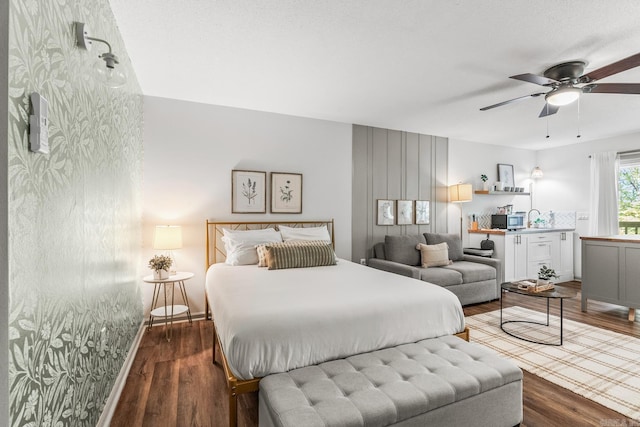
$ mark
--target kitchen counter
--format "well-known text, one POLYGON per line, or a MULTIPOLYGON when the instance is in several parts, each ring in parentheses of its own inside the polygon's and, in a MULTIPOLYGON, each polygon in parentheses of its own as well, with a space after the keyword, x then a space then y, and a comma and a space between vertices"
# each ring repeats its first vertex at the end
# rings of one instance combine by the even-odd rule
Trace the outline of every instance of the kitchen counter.
POLYGON ((496 235, 519 234, 530 234, 552 232, 566 232, 575 231, 575 228, 527 228, 523 229, 515 230, 493 229, 486 229, 468 230, 468 233, 487 234, 496 235))
POLYGON ((585 240, 602 241, 610 242, 633 243, 640 243, 640 235, 616 235, 612 236, 600 236, 596 237, 584 236, 580 237, 581 240, 585 240))

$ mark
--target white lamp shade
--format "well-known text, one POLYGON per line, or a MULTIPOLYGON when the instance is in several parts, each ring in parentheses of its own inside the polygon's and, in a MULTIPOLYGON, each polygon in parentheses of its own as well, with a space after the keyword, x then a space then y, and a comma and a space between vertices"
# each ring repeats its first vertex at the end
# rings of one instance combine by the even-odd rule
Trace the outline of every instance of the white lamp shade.
POLYGON ((181 226, 163 225, 165 226, 156 226, 154 236, 153 249, 168 250, 178 249, 182 248, 182 237, 181 226))
POLYGON ((537 179, 543 177, 543 171, 539 168, 541 167, 536 166, 532 171, 531 176, 531 178, 537 179))
POLYGON ((472 184, 465 184, 459 183, 461 184, 456 184, 449 186, 449 198, 451 202, 459 203, 462 202, 468 202, 472 200, 472 184))

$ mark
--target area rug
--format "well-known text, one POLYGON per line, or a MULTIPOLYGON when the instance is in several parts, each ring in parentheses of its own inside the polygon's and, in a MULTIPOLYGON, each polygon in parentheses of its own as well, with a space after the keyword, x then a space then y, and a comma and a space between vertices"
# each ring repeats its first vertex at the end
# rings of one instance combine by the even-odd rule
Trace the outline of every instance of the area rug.
MULTIPOLYGON (((562 346, 554 346, 535 344, 509 336, 500 329, 500 310, 468 317, 466 321, 471 333, 470 342, 478 342, 515 361, 522 369, 545 379, 616 411, 634 420, 640 420, 640 339, 577 322, 564 319, 564 337, 562 346)), ((538 341, 559 343, 559 318, 551 315, 549 327, 516 323, 505 324, 505 329, 513 333, 538 341)), ((546 314, 516 306, 505 308, 503 312, 504 320, 531 320, 546 323, 546 314)))

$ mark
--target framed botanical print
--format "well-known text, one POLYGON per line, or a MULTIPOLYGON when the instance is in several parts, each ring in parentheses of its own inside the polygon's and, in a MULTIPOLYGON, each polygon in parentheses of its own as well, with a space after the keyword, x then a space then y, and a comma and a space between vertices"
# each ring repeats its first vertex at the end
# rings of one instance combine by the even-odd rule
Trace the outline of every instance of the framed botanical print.
POLYGON ((429 201, 419 200, 415 200, 415 224, 429 224, 430 220, 430 205, 429 201))
POLYGON ((377 225, 395 225, 395 200, 388 200, 378 199, 377 202, 377 225))
POLYGON ((271 205, 270 209, 271 213, 289 213, 298 214, 302 213, 302 174, 298 173, 291 173, 271 172, 271 205))
POLYGON ((232 170, 232 213, 266 213, 266 172, 241 170, 232 170))
POLYGON ((513 165, 507 164, 497 164, 498 172, 498 179, 505 187, 509 187, 513 188, 515 186, 514 175, 514 169, 513 165))
POLYGON ((397 200, 397 225, 408 225, 413 224, 414 215, 413 208, 413 200, 397 200))

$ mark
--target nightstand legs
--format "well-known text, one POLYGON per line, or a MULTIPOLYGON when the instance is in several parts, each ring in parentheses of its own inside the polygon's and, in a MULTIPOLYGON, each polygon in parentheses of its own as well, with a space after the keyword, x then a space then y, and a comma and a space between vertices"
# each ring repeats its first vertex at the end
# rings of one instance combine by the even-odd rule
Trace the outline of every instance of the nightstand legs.
POLYGON ((154 290, 152 298, 152 302, 147 329, 150 330, 153 326, 154 318, 159 316, 164 318, 165 330, 165 334, 167 341, 171 341, 172 335, 174 315, 182 314, 186 312, 188 321, 192 325, 192 318, 184 281, 182 280, 177 281, 164 283, 155 283, 154 290), (184 306, 175 306, 175 286, 177 284, 184 306), (158 307, 158 301, 161 291, 164 295, 164 307, 158 307), (168 305, 167 289, 167 285, 171 286, 171 301, 168 305))

